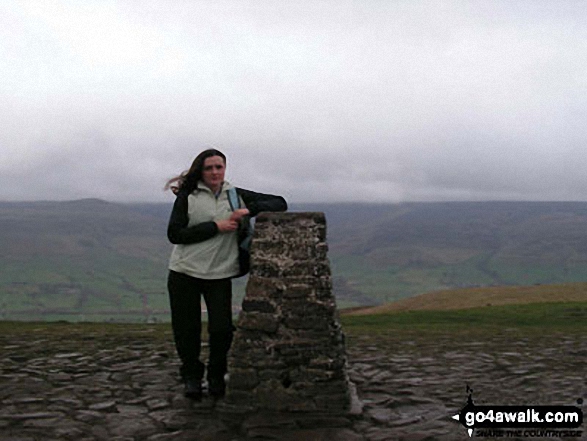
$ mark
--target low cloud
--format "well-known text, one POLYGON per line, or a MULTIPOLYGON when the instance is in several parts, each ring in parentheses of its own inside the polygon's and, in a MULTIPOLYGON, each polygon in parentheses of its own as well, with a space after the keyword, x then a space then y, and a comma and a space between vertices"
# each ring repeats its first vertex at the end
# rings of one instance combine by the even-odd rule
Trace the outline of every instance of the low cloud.
POLYGON ((172 196, 161 191, 166 180, 187 168, 199 151, 213 146, 226 152, 229 161, 227 175, 238 186, 285 195, 294 202, 441 200, 584 200, 587 188, 584 123, 587 106, 584 72, 587 66, 587 13, 580 3, 520 2, 328 2, 179 2, 163 7, 158 1, 82 3, 71 1, 25 3, 6 1, 0 7, 0 78, 2 82, 0 200, 63 199, 98 197, 110 200, 169 201, 172 196))

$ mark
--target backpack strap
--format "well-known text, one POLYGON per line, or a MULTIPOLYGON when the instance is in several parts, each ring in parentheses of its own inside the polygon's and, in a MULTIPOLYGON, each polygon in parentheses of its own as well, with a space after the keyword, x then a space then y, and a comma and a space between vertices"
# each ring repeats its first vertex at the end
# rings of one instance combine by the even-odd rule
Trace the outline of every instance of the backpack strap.
POLYGON ((227 190, 228 200, 232 211, 234 211, 240 208, 241 208, 240 201, 240 200, 237 193, 236 188, 233 187, 227 190))
MULTIPOLYGON (((228 189, 227 192, 229 203, 232 211, 241 208, 240 198, 239 197, 235 187, 231 187, 233 188, 228 189)), ((246 234, 239 244, 240 248, 248 251, 252 238, 253 228, 249 221, 247 221, 246 226, 246 234)))

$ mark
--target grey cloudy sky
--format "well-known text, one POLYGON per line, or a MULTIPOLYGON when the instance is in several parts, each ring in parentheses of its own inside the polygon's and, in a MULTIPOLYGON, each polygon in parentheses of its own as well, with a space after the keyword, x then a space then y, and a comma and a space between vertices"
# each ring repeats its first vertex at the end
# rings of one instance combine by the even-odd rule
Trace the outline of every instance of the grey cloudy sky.
POLYGON ((171 201, 172 195, 161 191, 166 179, 187 168, 198 152, 213 145, 228 154, 227 178, 238 186, 285 195, 291 202, 344 201, 514 200, 587 200, 587 7, 584 1, 545 0, 379 1, 317 0, 271 1, 40 0, 0 1, 0 200, 57 200, 97 197, 113 201, 171 201))

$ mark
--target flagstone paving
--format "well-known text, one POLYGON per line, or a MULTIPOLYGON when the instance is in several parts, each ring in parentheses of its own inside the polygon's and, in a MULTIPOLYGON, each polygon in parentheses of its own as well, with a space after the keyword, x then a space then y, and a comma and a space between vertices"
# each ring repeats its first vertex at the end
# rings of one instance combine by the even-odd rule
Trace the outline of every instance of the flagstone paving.
POLYGON ((324 418, 320 422, 308 415, 308 424, 293 423, 287 416, 265 415, 250 419, 238 433, 220 418, 215 403, 208 398, 197 404, 184 398, 177 374, 178 364, 170 332, 161 333, 162 326, 130 327, 127 332, 107 332, 104 328, 39 324, 11 329, 4 324, 0 342, 0 441, 95 440, 174 440, 235 441, 248 439, 329 441, 430 440, 469 440, 463 427, 450 418, 467 402, 466 385, 471 386, 476 404, 550 404, 577 405, 577 399, 587 398, 587 340, 581 335, 522 335, 504 332, 499 335, 470 337, 422 335, 401 339, 392 335, 348 335, 349 374, 363 407, 362 412, 352 418, 324 418))

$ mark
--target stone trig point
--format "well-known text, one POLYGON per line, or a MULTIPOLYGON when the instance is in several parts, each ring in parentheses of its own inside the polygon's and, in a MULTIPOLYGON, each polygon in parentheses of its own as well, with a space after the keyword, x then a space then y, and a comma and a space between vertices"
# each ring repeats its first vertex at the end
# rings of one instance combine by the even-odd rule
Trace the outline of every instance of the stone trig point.
POLYGON ((242 415, 266 411, 338 415, 348 414, 352 406, 352 388, 348 378, 344 337, 339 321, 332 289, 331 274, 327 254, 325 214, 317 212, 295 213, 262 213, 257 217, 251 251, 251 270, 232 348, 229 357, 229 378, 226 398, 223 406, 225 411, 242 415))

